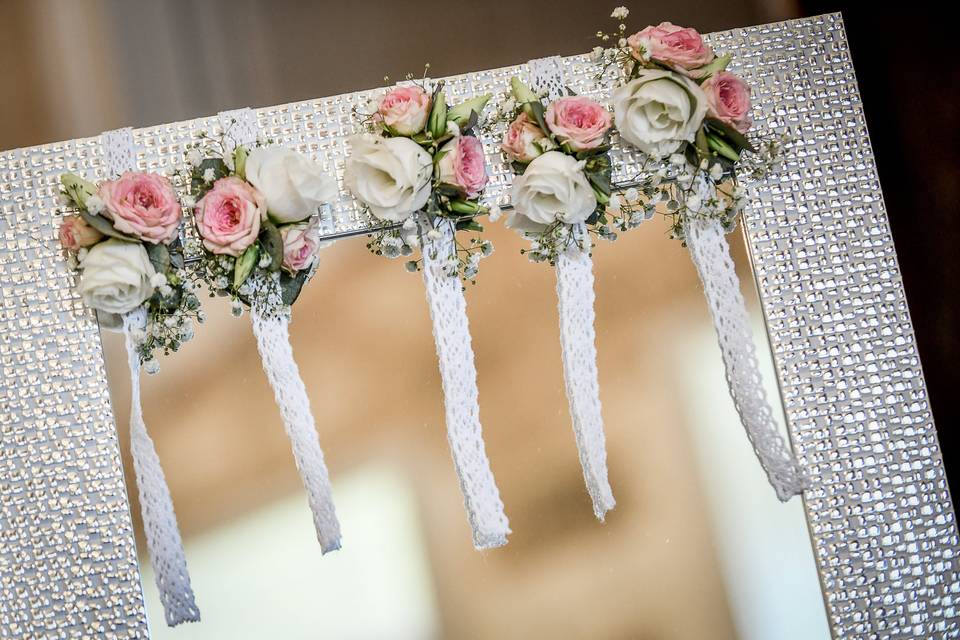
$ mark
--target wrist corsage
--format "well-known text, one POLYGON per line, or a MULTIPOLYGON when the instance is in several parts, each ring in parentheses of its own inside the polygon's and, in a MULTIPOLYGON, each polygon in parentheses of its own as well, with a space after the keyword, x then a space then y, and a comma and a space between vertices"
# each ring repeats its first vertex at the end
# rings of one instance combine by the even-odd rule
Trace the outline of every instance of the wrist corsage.
MULTIPOLYGON (((391 258, 413 255, 427 244, 432 252, 441 251, 447 275, 475 283, 481 259, 492 254, 492 243, 478 235, 484 230, 477 218, 488 213, 488 208, 480 204, 480 197, 488 180, 483 146, 473 132, 489 96, 481 96, 454 106, 447 105, 444 84, 441 80, 431 89, 414 83, 394 88, 370 105, 371 113, 357 113, 366 132, 350 139, 351 152, 345 175, 346 186, 374 218, 389 224, 390 228, 376 233, 367 246, 373 253, 391 258), (458 237, 455 243, 437 243, 444 234, 458 237)), ((423 268, 423 258, 407 260, 407 269, 414 272, 423 268)))
POLYGON ((746 181, 760 181, 774 168, 787 137, 777 133, 747 136, 755 128, 750 86, 743 78, 727 69, 734 62, 729 54, 718 55, 696 30, 664 22, 629 35, 625 22, 629 11, 619 6, 611 15, 619 23, 614 34, 597 33, 603 43, 616 41, 615 49, 596 48, 593 54, 600 80, 613 75, 612 103, 620 138, 643 153, 641 173, 632 179, 632 189, 613 205, 628 213, 659 210, 670 220, 672 237, 682 240, 689 250, 704 286, 724 360, 730 393, 756 454, 779 498, 784 501, 805 489, 806 481, 795 457, 779 431, 774 411, 765 395, 749 319, 725 234, 733 229, 747 198, 746 181))

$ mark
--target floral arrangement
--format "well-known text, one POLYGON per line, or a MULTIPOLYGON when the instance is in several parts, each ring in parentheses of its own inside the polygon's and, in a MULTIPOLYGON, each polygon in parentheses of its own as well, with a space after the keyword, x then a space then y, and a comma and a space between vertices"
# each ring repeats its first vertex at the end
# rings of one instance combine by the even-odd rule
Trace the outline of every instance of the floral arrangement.
POLYGON ((240 316, 244 306, 255 306, 267 313, 285 313, 295 301, 312 271, 318 251, 322 248, 317 214, 320 206, 335 199, 337 195, 336 181, 322 171, 321 166, 296 151, 273 145, 272 140, 261 139, 251 146, 231 144, 229 129, 220 139, 200 133, 200 141, 187 148, 186 157, 189 166, 180 177, 189 187, 188 205, 192 208, 202 259, 196 273, 214 295, 231 296, 233 315, 240 316))
POLYGON ((572 94, 552 101, 547 104, 516 76, 511 81, 511 95, 500 108, 501 114, 511 121, 504 134, 501 147, 517 175, 512 187, 512 209, 506 217, 506 226, 517 230, 533 241, 531 248, 524 251, 532 261, 555 264, 560 253, 573 246, 585 249, 583 234, 577 231, 578 224, 591 232, 610 241, 617 237, 611 229, 607 206, 611 196, 611 167, 609 138, 612 127, 612 117, 604 107, 592 99, 572 94))
POLYGON ((615 48, 596 47, 591 55, 599 67, 598 80, 612 68, 620 70, 618 85, 611 96, 615 122, 621 138, 646 153, 647 159, 635 184, 622 198, 614 197, 608 208, 632 213, 641 210, 649 214, 661 202, 672 220, 671 235, 683 240, 683 219, 692 215, 718 219, 728 231, 732 229, 745 200, 745 191, 738 179, 738 172, 760 177, 773 168, 785 140, 781 135, 755 145, 746 135, 752 128, 750 87, 740 77, 726 70, 732 58, 729 54, 717 55, 696 30, 663 22, 629 35, 624 21, 630 12, 624 7, 617 7, 610 16, 619 22, 614 33, 597 32, 602 43, 616 42, 615 48), (700 186, 703 182, 713 187, 711 196, 705 199, 700 186))
MULTIPOLYGON (((439 82, 430 90, 424 82, 395 87, 366 107, 366 111, 356 111, 364 131, 350 139, 351 153, 345 172, 345 184, 372 216, 392 226, 373 235, 367 246, 373 253, 390 258, 412 255, 424 245, 424 239, 440 240, 445 225, 455 239, 450 255, 446 257, 445 274, 475 283, 480 260, 493 252, 493 244, 479 235, 484 230, 477 218, 490 212, 478 202, 488 180, 483 146, 473 131, 490 96, 483 95, 454 106, 447 105, 443 81, 439 82), (470 239, 461 241, 457 232, 471 233, 470 239)), ((422 257, 405 263, 409 272, 422 269, 422 257)), ((430 251, 438 251, 437 245, 432 243, 430 251)))
POLYGON ((71 263, 79 271, 78 292, 86 305, 97 310, 102 324, 114 328, 120 325, 119 317, 141 308, 146 311, 146 325, 136 337, 140 361, 148 373, 156 373, 160 368, 154 352, 170 354, 194 336, 193 319, 202 323, 204 319, 193 285, 186 277, 182 244, 179 237, 182 209, 173 185, 166 177, 154 173, 126 172, 116 179, 103 181, 96 185, 76 175, 68 173, 61 176, 63 204, 71 209, 63 218, 58 233, 59 240, 71 263))

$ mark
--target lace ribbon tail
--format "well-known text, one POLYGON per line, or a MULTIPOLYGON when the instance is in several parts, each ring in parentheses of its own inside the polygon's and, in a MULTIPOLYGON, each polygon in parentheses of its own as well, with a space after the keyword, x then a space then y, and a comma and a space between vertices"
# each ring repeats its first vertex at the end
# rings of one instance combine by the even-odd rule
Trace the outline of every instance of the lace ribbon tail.
POLYGON ((261 313, 255 307, 251 311, 252 324, 264 370, 273 390, 276 402, 280 410, 286 432, 291 442, 296 465, 307 492, 318 540, 324 553, 339 549, 341 544, 340 526, 335 512, 329 475, 319 441, 306 390, 293 357, 292 348, 289 341, 289 317, 261 313))
POLYGON ((441 239, 426 242, 422 252, 424 261, 424 279, 438 357, 443 390, 448 439, 472 531, 474 546, 479 549, 494 548, 506 544, 510 529, 486 453, 480 424, 475 365, 464 296, 459 278, 447 275, 445 267, 449 255, 455 250, 453 232, 443 224, 441 239))
MULTIPOLYGON (((685 239, 703 285, 722 353, 730 393, 752 446, 778 497, 783 502, 807 488, 807 481, 788 444, 778 430, 773 410, 764 390, 748 314, 724 230, 718 220, 694 217, 685 221, 685 239)), ((705 193, 701 197, 705 203, 713 194, 705 193)))
POLYGON ((157 585, 167 624, 172 627, 184 622, 200 621, 200 615, 191 586, 185 555, 172 501, 154 444, 147 431, 142 412, 140 397, 140 361, 138 351, 139 342, 134 334, 145 328, 146 314, 142 307, 124 316, 123 325, 131 382, 131 410, 130 415, 131 451, 149 557, 155 573, 157 585))
POLYGON ((558 305, 565 386, 580 460, 587 489, 591 498, 595 515, 600 521, 616 505, 608 479, 604 428, 602 420, 595 346, 594 279, 589 251, 589 236, 579 227, 578 232, 586 243, 582 250, 567 251, 559 256, 556 266, 558 305))

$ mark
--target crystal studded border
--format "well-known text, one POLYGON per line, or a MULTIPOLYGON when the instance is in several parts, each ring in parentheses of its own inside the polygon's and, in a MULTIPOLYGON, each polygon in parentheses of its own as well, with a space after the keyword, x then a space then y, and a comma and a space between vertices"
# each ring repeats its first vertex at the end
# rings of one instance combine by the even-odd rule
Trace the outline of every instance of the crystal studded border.
MULTIPOLYGON (((831 625, 835 638, 960 638, 957 529, 841 18, 835 14, 710 34, 712 45, 735 54, 735 69, 753 85, 756 122, 790 130, 794 140, 784 172, 758 188, 744 224, 794 448, 817 487, 806 494, 805 504, 831 625)), ((96 323, 73 293, 73 279, 59 255, 56 238, 57 178, 66 169, 101 178, 99 138, 87 138, 0 153, 0 520, 0 637, 145 637, 147 630, 128 506, 96 323)), ((347 138, 352 132, 351 106, 363 104, 375 92, 365 91, 256 110, 261 132, 320 159, 342 181, 347 138)), ((169 172, 180 164, 184 147, 200 131, 219 132, 217 116, 135 130, 139 168, 169 172)), ((447 78, 449 100, 503 90, 510 76, 527 70, 522 65, 447 78)), ((345 192, 323 220, 326 233, 356 232, 375 225, 345 192)), ((492 137, 483 139, 493 175, 486 197, 506 203, 511 176, 492 137)), ((579 93, 604 98, 583 55, 562 59, 568 82, 579 93)), ((614 150, 621 180, 634 174, 638 159, 630 150, 614 150)))

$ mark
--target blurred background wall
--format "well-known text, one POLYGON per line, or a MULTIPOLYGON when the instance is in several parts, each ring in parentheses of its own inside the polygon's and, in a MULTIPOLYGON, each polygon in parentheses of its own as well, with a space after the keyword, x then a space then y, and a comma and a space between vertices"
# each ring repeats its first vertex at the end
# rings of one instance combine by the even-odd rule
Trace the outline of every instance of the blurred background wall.
MULTIPOLYGON (((684 251, 653 226, 596 251, 598 348, 613 488, 620 504, 603 526, 593 521, 580 472, 563 394, 552 273, 519 257, 520 239, 496 229, 497 258, 485 264, 481 285, 468 292, 488 449, 515 534, 503 550, 479 554, 472 549, 443 431, 442 402, 422 284, 399 265, 366 255, 360 240, 341 242, 325 252, 321 269, 297 306, 292 336, 332 472, 348 546, 321 561, 292 459, 246 323, 213 306, 197 340, 145 384, 145 411, 171 485, 205 622, 170 632, 157 624, 156 637, 414 638, 807 639, 826 637, 818 587, 798 501, 782 507, 765 485, 724 391, 722 368, 694 271, 684 251)), ((0 149, 194 117, 240 106, 262 106, 373 87, 431 63, 434 76, 513 64, 544 55, 581 53, 593 46, 592 32, 608 25, 606 5, 565 0, 500 3, 438 2, 298 2, 291 0, 3 0, 0 4, 0 149)), ((911 35, 890 37, 902 15, 892 9, 792 0, 736 0, 720 3, 659 0, 628 4, 633 26, 668 20, 710 31, 844 8, 938 424, 949 457, 956 408, 948 396, 957 355, 956 212, 956 65, 948 64, 934 19, 911 7, 911 35)), ((119 341, 106 337, 118 424, 126 425, 128 394, 119 341)), ((144 581, 151 618, 160 621, 149 569, 144 581)), ((750 277, 738 238, 737 257, 745 283, 750 277)))

